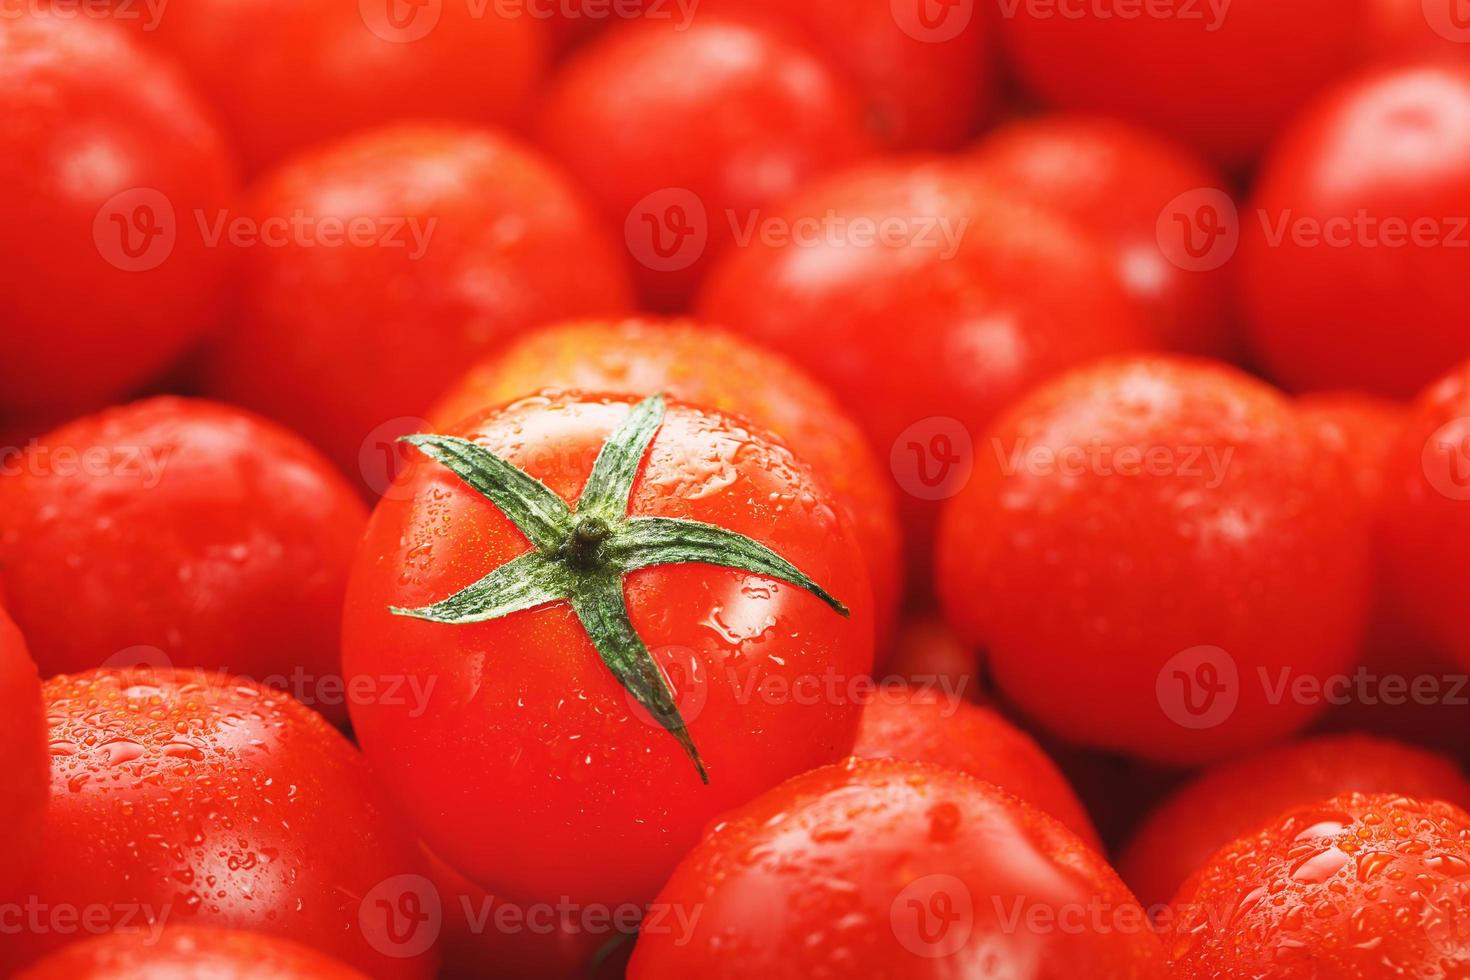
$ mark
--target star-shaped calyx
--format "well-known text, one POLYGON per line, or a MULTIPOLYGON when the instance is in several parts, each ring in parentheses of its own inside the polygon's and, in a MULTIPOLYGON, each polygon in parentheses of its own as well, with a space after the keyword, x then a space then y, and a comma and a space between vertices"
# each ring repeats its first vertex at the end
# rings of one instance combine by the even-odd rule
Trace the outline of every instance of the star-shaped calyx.
POLYGON ((542 482, 478 444, 452 435, 412 435, 403 438, 451 471, 502 511, 531 543, 532 550, 508 562, 462 590, 430 606, 414 609, 388 607, 392 614, 448 624, 481 623, 555 603, 568 601, 605 664, 637 701, 683 746, 706 784, 709 778, 664 676, 631 623, 622 582, 628 572, 663 565, 698 563, 741 570, 786 582, 810 592, 845 617, 848 608, 779 554, 744 535, 711 524, 674 518, 629 516, 628 511, 634 483, 666 413, 662 395, 639 402, 603 445, 574 510, 542 482))

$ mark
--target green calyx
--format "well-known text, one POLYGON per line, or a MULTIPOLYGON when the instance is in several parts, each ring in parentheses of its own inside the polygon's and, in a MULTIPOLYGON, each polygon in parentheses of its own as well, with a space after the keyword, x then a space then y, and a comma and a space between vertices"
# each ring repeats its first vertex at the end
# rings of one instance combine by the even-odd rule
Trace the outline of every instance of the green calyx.
POLYGON ((481 623, 559 602, 569 602, 605 664, 645 710, 680 742, 706 784, 709 778, 664 677, 630 621, 622 580, 628 572, 663 565, 699 563, 745 571, 779 580, 806 590, 846 617, 848 609, 783 557, 753 539, 714 525, 672 518, 630 517, 627 513, 634 483, 666 413, 663 396, 653 396, 636 405, 603 446, 574 510, 543 483, 481 446, 453 436, 415 435, 403 437, 498 507, 532 543, 532 550, 510 561, 455 594, 420 609, 388 608, 391 614, 447 624, 481 623))

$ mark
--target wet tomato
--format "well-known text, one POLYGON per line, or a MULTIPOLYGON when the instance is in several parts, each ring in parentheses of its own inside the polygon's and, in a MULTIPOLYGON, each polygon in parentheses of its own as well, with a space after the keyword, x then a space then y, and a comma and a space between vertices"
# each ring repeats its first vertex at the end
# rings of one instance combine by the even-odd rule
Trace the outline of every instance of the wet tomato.
POLYGON ((1464 916, 1470 867, 1470 814, 1449 803, 1422 801, 1398 795, 1349 794, 1291 810, 1219 851, 1177 895, 1172 948, 1173 976, 1182 980, 1232 980, 1265 976, 1287 980, 1375 980, 1384 976, 1447 977, 1463 971, 1470 958, 1470 925, 1464 916))
POLYGON ((67 424, 30 445, 17 475, 0 482, 0 571, 12 615, 23 631, 45 676, 111 665, 149 664, 215 668, 283 687, 338 719, 345 719, 339 664, 341 606, 349 570, 367 515, 360 497, 323 456, 297 436, 248 412, 206 401, 163 397, 111 409, 67 424))
POLYGON ((709 818, 790 776, 846 755, 855 737, 861 701, 849 693, 873 665, 871 597, 861 552, 834 499, 787 449, 731 417, 663 400, 549 393, 411 440, 425 455, 375 509, 349 588, 343 636, 347 675, 405 675, 435 692, 426 710, 383 702, 351 706, 363 748, 435 853, 475 883, 512 900, 611 904, 648 901, 709 818))
POLYGON ((879 643, 891 634, 902 589, 901 542, 891 485, 855 423, 819 384, 783 358, 716 327, 690 320, 631 319, 575 321, 533 332, 473 369, 443 396, 429 419, 440 430, 470 415, 548 387, 647 396, 661 392, 693 404, 739 415, 780 436, 844 504, 865 553, 874 589, 879 643))
POLYGON ((803 774, 725 816, 681 863, 653 906, 662 914, 657 928, 644 928, 628 974, 634 980, 679 976, 800 978, 939 977, 999 975, 1034 980, 1089 976, 1123 980, 1164 977, 1163 951, 1132 896, 1105 861, 1055 820, 989 785, 953 771, 909 762, 855 760, 803 774))
POLYGON ((1351 668, 1360 646, 1369 587, 1369 528, 1337 455, 1325 451, 1287 398, 1263 383, 1224 365, 1178 357, 1118 358, 1065 375, 1022 398, 992 428, 972 481, 948 506, 940 531, 937 574, 949 619, 969 640, 986 643, 996 685, 1048 730, 1070 741, 1166 763, 1204 761, 1296 731, 1327 705, 1296 690, 1351 668))
POLYGON ((141 48, 122 28, 85 17, 16 13, 0 19, 0 211, 11 230, 0 241, 0 413, 51 415, 95 408, 148 380, 220 320, 230 250, 210 243, 197 224, 227 210, 237 192, 233 163, 202 102, 167 60, 141 48))
POLYGON ((1242 233, 1239 263, 1241 302, 1250 338, 1266 369, 1294 389, 1346 388, 1405 399, 1470 355, 1470 333, 1462 327, 1470 313, 1470 298, 1460 286, 1470 231, 1470 65, 1423 65, 1384 69, 1335 89, 1293 122, 1262 167, 1242 233))
POLYGON ((433 975, 433 955, 398 944, 397 882, 422 872, 419 856, 384 803, 360 754, 318 715, 285 696, 241 680, 201 671, 126 669, 53 677, 44 687, 51 742, 51 804, 45 821, 36 889, 26 910, 26 927, 6 943, 24 961, 53 950, 75 937, 58 917, 68 910, 89 916, 87 928, 148 933, 176 924, 250 930, 306 944, 376 977, 415 978, 433 975))
POLYGON ((1264 750, 1208 769, 1160 805, 1145 820, 1122 855, 1119 867, 1124 877, 1145 904, 1167 903, 1188 878, 1224 846, 1267 825, 1275 816, 1291 808, 1349 792, 1393 793, 1470 805, 1470 787, 1456 764, 1447 757, 1392 741, 1359 735, 1336 735, 1308 739, 1264 750))
POLYGON ((279 938, 250 932, 172 925, 155 938, 144 932, 116 932, 71 944, 21 973, 16 980, 227 980, 366 980, 366 975, 307 947, 279 938))
POLYGON ((254 191, 249 215, 262 236, 243 258, 241 306, 233 326, 212 352, 206 374, 210 393, 260 411, 302 432, 347 471, 381 493, 398 463, 392 440, 420 427, 433 399, 475 359, 524 329, 558 317, 622 311, 632 300, 621 257, 580 195, 542 158, 508 137, 476 129, 416 126, 373 131, 311 153, 264 178, 254 191))
POLYGON ((683 30, 665 22, 645 21, 617 26, 575 54, 552 80, 538 114, 539 141, 587 187, 611 225, 623 233, 636 265, 646 301, 658 309, 681 310, 714 256, 761 232, 764 210, 815 176, 858 159, 874 149, 853 85, 801 42, 767 23, 702 14, 683 30))

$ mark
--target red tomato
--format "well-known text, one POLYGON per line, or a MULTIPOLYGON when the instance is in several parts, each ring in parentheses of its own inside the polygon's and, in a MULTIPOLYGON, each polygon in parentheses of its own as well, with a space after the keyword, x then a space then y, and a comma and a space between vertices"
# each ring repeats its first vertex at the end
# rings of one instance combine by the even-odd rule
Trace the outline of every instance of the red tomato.
POLYGON ((679 866, 655 903, 661 919, 641 932, 629 973, 631 980, 686 976, 717 978, 830 978, 999 976, 1056 980, 1075 977, 1163 978, 1163 952, 1135 901, 1107 863, 1058 822, 994 787, 950 770, 904 762, 855 760, 803 774, 723 817, 679 866))
POLYGON ((1121 116, 1190 143, 1225 165, 1240 166, 1250 163, 1282 124, 1313 93, 1356 64, 1363 22, 1355 0, 1214 0, 1138 3, 1121 0, 1001 0, 1003 35, 1012 65, 1031 93, 1061 108, 1121 116))
POLYGON ((982 175, 1041 206, 1058 211, 1101 240, 1125 289, 1138 305, 1158 347, 1186 352, 1224 356, 1235 350, 1228 284, 1222 268, 1189 267, 1171 257, 1168 248, 1178 231, 1167 223, 1171 210, 1195 208, 1211 200, 1211 193, 1225 194, 1229 185, 1223 175, 1188 149, 1125 122, 1107 118, 1058 114, 1014 122, 986 136, 971 154, 982 175))
POLYGON ((150 941, 146 933, 128 932, 113 933, 71 944, 20 974, 16 980, 366 980, 366 975, 303 945, 258 933, 177 925, 169 927, 156 941, 150 941))
POLYGON ((949 505, 939 533, 938 578, 950 621, 973 641, 986 641, 997 685, 1053 733, 1078 743, 1169 763, 1207 760, 1296 731, 1326 705, 1296 693, 1301 678, 1322 679, 1350 668, 1361 641, 1369 574, 1367 523, 1355 498, 1341 490, 1345 472, 1278 392, 1232 368, 1183 358, 1139 356, 1077 370, 1023 397, 992 429, 972 481, 949 505))
POLYGON ((392 474, 379 453, 393 450, 395 437, 419 429, 433 399, 476 358, 529 326, 564 316, 622 311, 631 301, 622 261, 582 198, 538 156, 505 136, 470 129, 412 127, 370 132, 299 159, 264 179, 254 192, 251 211, 262 223, 262 231, 287 237, 247 249, 239 320, 213 351, 208 372, 210 390, 286 423, 322 447, 339 465, 381 493, 392 474), (324 247, 318 238, 336 220, 361 228, 361 236, 324 247))
POLYGON ((1421 801, 1398 795, 1349 794, 1290 811, 1220 851, 1180 892, 1175 905, 1181 910, 1173 943, 1173 976, 1182 980, 1225 980, 1268 976, 1276 980, 1374 980, 1388 976, 1423 978, 1456 976, 1470 960, 1470 921, 1463 915, 1470 864, 1470 814, 1448 803, 1421 801))
POLYGON ((1210 768, 1158 807, 1139 828, 1118 865, 1124 877, 1146 905, 1168 902, 1187 879, 1225 845, 1262 827, 1285 810, 1348 792, 1393 793, 1470 805, 1470 787, 1453 761, 1437 754, 1390 741, 1358 735, 1324 736, 1280 746, 1210 768))
POLYGON ((1464 613, 1466 596, 1470 594, 1470 567, 1464 558, 1470 545, 1470 366, 1469 362, 1428 388, 1416 401, 1388 467, 1380 537, 1385 580, 1393 589, 1393 598, 1438 650, 1453 656, 1461 665, 1470 665, 1470 625, 1464 613))
POLYGON ((1351 388, 1392 397, 1407 397, 1470 354, 1470 331, 1464 330, 1470 299, 1460 286, 1470 234, 1464 215, 1470 215, 1470 67, 1424 65, 1381 71, 1339 88, 1296 121, 1264 164, 1241 241, 1241 296, 1251 338, 1266 367, 1294 389, 1351 388))
POLYGON ((1101 853, 1102 847, 1087 812, 1060 771, 1035 741, 991 708, 974 705, 938 688, 885 686, 866 707, 853 754, 864 759, 892 759, 936 765, 963 772, 1001 788, 1057 819, 1082 841, 1101 853))
POLYGON ((199 101, 172 67, 139 46, 119 27, 78 16, 18 15, 18 8, 0 19, 0 209, 10 230, 0 241, 0 413, 64 413, 97 406, 128 391, 162 369, 219 318, 229 250, 211 245, 196 219, 210 220, 233 204, 235 173, 221 140, 199 101))
POLYGON ((158 397, 77 420, 42 438, 28 450, 18 475, 0 482, 0 568, 12 616, 25 632, 43 674, 69 673, 107 665, 163 664, 217 668, 292 691, 337 718, 345 718, 339 665, 340 613, 347 577, 367 515, 355 491, 315 450, 293 434, 238 409, 203 401, 158 397))
POLYGON ((398 923, 379 906, 394 908, 404 880, 419 881, 420 860, 383 803, 360 755, 324 720, 292 699, 245 681, 202 671, 127 669, 54 677, 45 684, 51 743, 51 800, 40 851, 43 857, 25 931, 7 941, 23 963, 75 939, 76 921, 60 917, 69 910, 93 931, 103 929, 152 935, 164 926, 181 924, 246 929, 304 943, 376 977, 429 977, 435 958, 399 941, 398 923))
POLYGON ((784 352, 829 385, 856 416, 900 483, 912 573, 927 578, 936 502, 954 494, 975 464, 975 441, 995 413, 1027 387, 1059 371, 1101 355, 1144 346, 1144 332, 1102 253, 1069 225, 1008 200, 1010 192, 978 181, 962 167, 937 160, 878 163, 816 183, 782 211, 776 220, 793 229, 813 223, 827 229, 817 241, 759 242, 729 254, 711 276, 698 305, 701 314, 784 352))
POLYGON ((947 148, 957 146, 973 132, 997 99, 991 68, 989 25, 974 3, 966 0, 928 4, 926 0, 808 0, 802 4, 781 0, 702 0, 700 10, 734 10, 756 12, 791 23, 820 48, 828 59, 857 80, 870 122, 886 147, 897 149, 947 148))
POLYGON ((684 29, 653 20, 620 25, 576 53, 551 82, 537 125, 542 143, 587 187, 611 224, 623 233, 635 261, 646 301, 659 309, 682 309, 714 255, 762 232, 763 208, 787 196, 812 177, 866 155, 873 149, 854 87, 800 42, 765 24, 701 14, 684 29))
POLYGON ((168 8, 150 33, 191 72, 220 111, 251 172, 279 163, 291 153, 376 125, 425 117, 505 125, 520 121, 545 71, 550 42, 545 23, 521 11, 509 16, 494 4, 424 2, 396 5, 394 0, 198 0, 168 8))
POLYGON ((984 696, 983 678, 975 647, 961 640, 937 612, 925 611, 908 615, 900 625, 895 639, 882 659, 876 672, 883 680, 898 680, 918 684, 934 684, 947 685, 944 689, 978 701, 984 696))
POLYGON ((1367 20, 1371 51, 1379 57, 1389 59, 1402 58, 1442 57, 1463 59, 1470 54, 1470 26, 1454 0, 1367 0, 1367 20))
POLYGON ((431 416, 431 426, 440 431, 467 417, 547 387, 646 396, 662 392, 687 402, 742 416, 782 437, 799 457, 811 464, 825 486, 846 503, 846 510, 864 551, 873 585, 880 643, 891 635, 902 590, 902 547, 891 486, 857 426, 816 382, 782 358, 715 327, 688 320, 633 319, 571 322, 532 333, 474 368, 442 398, 431 416))
MULTIPOLYGON (((466 421, 450 431, 483 447, 480 452, 432 436, 434 454, 407 472, 374 512, 348 591, 343 652, 348 675, 403 675, 438 684, 428 711, 383 702, 351 705, 360 743, 434 851, 473 881, 509 899, 607 904, 648 901, 707 820, 785 778, 845 756, 855 737, 861 701, 849 693, 872 667, 871 598, 863 558, 834 501, 787 450, 730 417, 677 404, 667 408, 645 466, 632 461, 615 472, 633 482, 630 505, 589 502, 604 449, 656 414, 651 398, 630 412, 627 398, 547 395, 466 421), (695 563, 631 568, 625 515, 662 526, 672 518, 750 537, 805 573, 850 608, 846 619, 816 596, 767 575, 695 563), (534 515, 515 521, 450 470, 442 443, 482 459, 493 453, 546 485, 535 491, 534 515), (620 657, 648 668, 642 675, 672 686, 669 709, 646 711, 633 683, 625 689, 606 661, 620 657), (430 614, 445 607, 472 608, 457 592, 471 585, 499 597, 491 607, 519 610, 487 620, 430 614), (585 622, 622 624, 594 646, 585 622), (707 786, 686 754, 702 757, 707 786)), ((717 549, 705 549, 696 560, 725 563, 717 549)))
POLYGON ((4 760, 5 793, 0 794, 0 826, 6 827, 8 853, 0 863, 0 907, 20 897, 38 849, 38 841, 46 805, 49 764, 44 747, 46 743, 40 684, 35 664, 28 655, 23 637, 3 610, 5 605, 0 601, 0 759, 4 760))

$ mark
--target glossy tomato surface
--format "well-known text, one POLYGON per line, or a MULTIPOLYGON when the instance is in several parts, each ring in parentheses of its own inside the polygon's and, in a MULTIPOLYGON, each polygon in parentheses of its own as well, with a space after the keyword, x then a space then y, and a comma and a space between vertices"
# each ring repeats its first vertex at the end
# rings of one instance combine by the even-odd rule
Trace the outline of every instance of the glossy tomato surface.
POLYGON ((1465 364, 1430 386, 1416 401, 1388 465, 1380 537, 1386 579, 1394 598, 1435 650, 1450 655, 1461 667, 1470 663, 1470 626, 1464 614, 1464 599, 1470 589, 1470 567, 1464 559, 1470 536, 1470 364, 1465 364))
POLYGON ((92 409, 146 381, 220 320, 230 249, 201 233, 198 217, 211 221, 234 205, 235 168, 206 108, 184 78, 167 61, 140 47, 122 28, 92 18, 23 12, 18 8, 0 19, 0 206, 8 229, 0 246, 0 414, 46 414, 92 409))
POLYGON ((987 784, 950 770, 904 762, 854 760, 801 775, 725 816, 678 867, 654 907, 671 910, 664 929, 641 934, 628 975, 635 980, 676 976, 803 978, 812 976, 929 978, 995 975, 1053 980, 1089 976, 1120 979, 1164 977, 1163 952, 1131 894, 1104 861, 1055 820, 987 784), (680 928, 679 911, 700 911, 691 928, 680 928))
POLYGON ((1101 250, 1069 224, 1011 200, 1009 190, 982 182, 958 163, 904 159, 865 166, 815 183, 781 211, 778 220, 794 228, 824 228, 816 239, 762 242, 733 252, 714 270, 697 306, 702 315, 783 352, 829 385, 859 421, 898 482, 912 569, 924 578, 938 502, 954 494, 984 451, 979 444, 983 428, 1003 406, 1032 384, 1085 360, 1146 345, 1145 332, 1101 250))
POLYGON ((1369 587, 1369 530, 1337 455, 1324 451, 1289 401, 1267 385, 1224 365, 1181 357, 1147 356, 1115 359, 1070 373, 1024 397, 994 425, 972 481, 949 505, 939 533, 938 577, 949 620, 973 641, 987 643, 994 677, 1003 691, 1053 733, 1084 745, 1121 751, 1158 762, 1202 762, 1295 731, 1327 706, 1297 688, 1348 670, 1360 649, 1369 587))
POLYGON ((1057 819, 1081 840, 1101 853, 1101 845, 1087 812, 1055 764, 1034 740, 992 708, 973 704, 935 686, 886 686, 865 709, 853 755, 868 759, 894 759, 935 765, 963 772, 1001 788, 1057 819))
POLYGON ((1454 805, 1396 795, 1349 794, 1291 810, 1224 848, 1179 892, 1176 935, 1172 939, 1173 976, 1182 980, 1231 980, 1264 976, 1286 980, 1376 980, 1387 975, 1420 978, 1453 977, 1470 965, 1470 922, 1464 914, 1470 865, 1470 815, 1454 805))
POLYGON ((0 597, 0 758, 4 759, 5 792, 0 795, 0 822, 13 842, 8 855, 0 863, 0 905, 19 900, 38 852, 38 842, 47 801, 49 761, 45 748, 46 730, 43 718, 40 682, 34 662, 29 658, 24 639, 4 611, 3 597, 0 597))
POLYGON ((431 414, 431 424, 441 429, 484 409, 495 407, 546 387, 647 396, 662 392, 689 403, 739 415, 780 436, 800 458, 812 466, 825 486, 841 499, 862 545, 874 589, 879 643, 890 637, 903 589, 902 545, 891 481, 853 420, 819 384, 784 358, 714 326, 691 320, 579 320, 533 332, 475 367, 447 391, 431 414))
POLYGON ((1030 93, 1059 108, 1120 116, 1190 143, 1225 165, 1239 168, 1251 163, 1283 123, 1317 91, 1357 64, 1364 22, 1359 3, 1336 0, 1238 0, 1139 4, 1107 0, 1083 4, 1019 0, 1000 4, 1002 33, 1010 63, 1030 93))
POLYGON ((550 82, 536 124, 540 142, 588 189, 612 228, 625 237, 647 302, 658 309, 680 310, 716 255, 762 233, 764 209, 795 192, 803 182, 868 154, 874 147, 853 85, 796 37, 766 22, 701 13, 687 28, 650 20, 618 25, 575 54, 550 82))
POLYGON ((207 373, 209 391, 284 422, 311 439, 345 470, 381 494, 398 463, 393 440, 420 428, 434 398, 477 357, 531 326, 566 316, 620 311, 632 301, 622 260, 584 200, 551 165, 520 143, 494 132, 443 126, 409 126, 369 132, 311 153, 263 178, 252 195, 251 214, 271 237, 246 250, 237 320, 212 353, 207 373))
POLYGON ((1229 284, 1224 267, 1209 268, 1178 254, 1178 226, 1169 222, 1174 211, 1191 218, 1199 207, 1226 193, 1230 186, 1223 174, 1189 148, 1128 123, 1100 116, 1055 114, 1013 122, 990 133, 974 147, 971 157, 985 177, 1044 208, 1056 210, 1096 237, 1106 249, 1119 279, 1142 313, 1157 346, 1182 352, 1224 356, 1236 350, 1229 284))
POLYGON ((161 397, 115 408, 71 422, 33 443, 15 476, 0 482, 0 571, 12 615, 26 633, 34 656, 46 676, 110 665, 150 664, 216 668, 283 688, 337 718, 345 718, 339 668, 340 613, 347 577, 367 515, 360 498, 328 461, 299 437, 250 413, 203 400, 161 397))
POLYGON ((1239 266, 1242 306, 1251 340, 1266 369, 1296 389, 1351 388, 1388 397, 1407 398, 1470 354, 1470 333, 1462 327, 1470 311, 1470 300, 1459 286, 1470 241, 1470 65, 1419 65, 1384 69, 1334 89, 1292 124, 1263 166, 1243 229, 1239 266))
POLYGON ((425 117, 500 125, 522 122, 545 70, 550 46, 546 23, 506 4, 432 3, 399 4, 396 0, 208 0, 164 8, 149 36, 184 65, 218 109, 250 172, 257 173, 296 152, 368 127, 425 117))
POLYGON ((21 973, 16 980, 365 980, 366 975, 305 946, 279 938, 251 932, 173 925, 152 937, 146 931, 117 932, 73 943, 21 973))
MULTIPOLYGON (((527 541, 505 514, 443 466, 427 459, 411 468, 375 510, 349 588, 343 639, 347 675, 404 675, 434 689, 427 709, 381 703, 351 706, 361 745, 433 850, 475 883, 515 901, 647 902, 708 819, 790 776, 845 756, 854 741, 861 703, 851 692, 872 667, 872 603, 862 555, 833 498, 789 451, 733 418, 676 404, 670 407, 634 485, 628 514, 702 521, 752 538, 783 556, 851 608, 846 619, 803 590, 758 575, 697 564, 668 565, 631 572, 622 580, 631 623, 668 678, 709 777, 706 786, 677 742, 621 687, 565 601, 483 622, 453 625, 391 615, 387 607, 422 607, 455 593, 527 551, 527 541)), ((530 398, 452 428, 540 480, 566 502, 578 500, 603 444, 630 413, 627 398, 551 394, 530 398)))
POLYGON ((1289 809, 1350 792, 1402 794, 1423 799, 1443 799, 1461 806, 1470 805, 1470 785, 1451 758, 1389 740, 1359 735, 1332 735, 1291 742, 1209 768, 1149 814, 1120 859, 1119 870, 1146 906, 1169 901, 1186 879, 1229 843, 1268 825, 1274 817, 1289 809))
POLYGON ((92 909, 89 928, 134 932, 176 924, 245 929, 301 942, 376 977, 424 978, 433 974, 433 955, 412 945, 413 923, 394 918, 403 880, 422 873, 418 854, 390 813, 358 752, 319 716, 288 697, 247 682, 201 671, 126 669, 54 677, 44 685, 51 742, 51 799, 40 852, 42 856, 35 896, 40 921, 6 942, 24 962, 76 938, 50 917, 51 909, 92 909))

